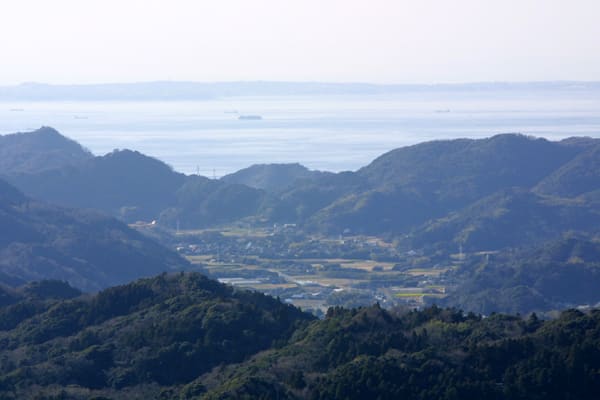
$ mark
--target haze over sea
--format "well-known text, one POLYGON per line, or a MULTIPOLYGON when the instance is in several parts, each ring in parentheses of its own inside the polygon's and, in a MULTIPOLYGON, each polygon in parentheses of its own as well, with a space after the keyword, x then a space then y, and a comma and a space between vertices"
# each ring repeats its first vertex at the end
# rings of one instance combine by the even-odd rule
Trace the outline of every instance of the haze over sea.
POLYGON ((367 164, 382 153, 398 147, 436 139, 487 137, 499 133, 517 132, 555 140, 571 136, 585 136, 600 137, 600 96, 596 93, 584 95, 569 92, 533 93, 503 91, 472 93, 455 92, 333 95, 237 96, 185 101, 57 101, 1 100, 0 105, 0 134, 29 131, 43 126, 52 126, 65 135, 77 141, 98 156, 116 149, 133 149, 162 160, 179 172, 221 176, 256 163, 298 162, 312 169, 335 171, 354 170, 367 164), (263 120, 238 120, 238 115, 260 115, 263 120))

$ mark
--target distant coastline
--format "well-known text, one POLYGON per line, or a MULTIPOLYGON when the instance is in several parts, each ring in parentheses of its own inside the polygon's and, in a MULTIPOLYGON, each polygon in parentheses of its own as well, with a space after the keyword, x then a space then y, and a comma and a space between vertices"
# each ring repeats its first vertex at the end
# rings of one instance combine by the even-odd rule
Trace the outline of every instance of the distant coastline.
POLYGON ((310 168, 336 172, 360 168, 375 157, 392 149, 425 141, 458 138, 479 138, 500 133, 515 132, 558 140, 572 136, 598 137, 600 133, 600 90, 569 92, 556 89, 529 93, 524 91, 434 92, 410 92, 394 95, 335 95, 245 96, 198 100, 170 100, 145 101, 131 99, 94 101, 65 100, 23 101, 0 101, 0 134, 29 131, 41 126, 52 126, 100 156, 118 147, 134 149, 165 161, 177 171, 192 174, 199 169, 211 177, 216 169, 218 176, 230 173, 258 162, 275 163, 300 162, 310 168), (243 115, 260 115, 263 120, 247 121, 237 119, 243 115), (21 112, 9 111, 17 108, 25 110, 21 112))
POLYGON ((480 94, 504 92, 510 93, 519 92, 525 94, 549 92, 571 93, 575 95, 586 94, 600 97, 600 82, 557 81, 551 82, 492 82, 424 84, 387 84, 353 83, 250 81, 236 82, 194 82, 159 81, 153 82, 94 84, 70 85, 56 85, 40 83, 25 83, 9 86, 0 86, 0 101, 51 101, 56 100, 79 101, 138 101, 205 100, 241 96, 250 96, 353 95, 395 95, 421 93, 451 93, 480 94))

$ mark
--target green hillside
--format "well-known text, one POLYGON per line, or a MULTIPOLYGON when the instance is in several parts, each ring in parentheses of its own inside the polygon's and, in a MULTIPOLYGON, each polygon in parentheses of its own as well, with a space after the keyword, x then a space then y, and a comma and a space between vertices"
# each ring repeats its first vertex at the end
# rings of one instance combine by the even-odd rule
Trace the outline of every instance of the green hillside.
POLYGON ((600 312, 565 311, 555 320, 541 321, 534 315, 525 317, 495 314, 485 318, 451 309, 427 308, 421 311, 385 310, 376 305, 359 309, 331 308, 324 320, 316 320, 295 308, 263 295, 227 287, 196 274, 176 274, 160 276, 105 290, 94 296, 60 300, 27 299, 1 308, 0 340, 3 344, 0 369, 0 396, 5 399, 59 398, 64 399, 315 399, 415 398, 456 399, 595 399, 600 393, 600 312))
POLYGON ((600 210, 584 202, 541 196, 525 189, 514 188, 501 191, 476 202, 463 209, 450 213, 446 216, 427 222, 411 234, 411 242, 413 247, 440 247, 454 250, 461 244, 466 251, 499 250, 509 247, 520 247, 559 237, 565 232, 572 231, 598 232, 600 225, 600 210))
POLYGON ((586 150, 545 178, 536 186, 535 190, 541 193, 562 197, 576 197, 589 192, 600 190, 600 145, 594 145, 586 148, 586 150))
POLYGON ((263 398, 300 399, 561 399, 569 398, 594 399, 600 392, 600 380, 597 375, 600 359, 598 338, 600 333, 600 314, 597 310, 588 315, 575 311, 566 311, 555 321, 541 322, 534 316, 527 318, 495 315, 485 319, 472 314, 466 315, 458 311, 435 308, 409 312, 389 312, 375 306, 358 310, 332 309, 325 320, 312 323, 308 327, 299 329, 286 346, 259 354, 243 364, 216 370, 184 388, 182 398, 209 399, 259 399, 263 398), (203 384, 207 389, 207 394, 195 396, 188 394, 203 384))
POLYGON ((61 398, 91 398, 93 393, 111 398, 161 398, 160 393, 170 387, 177 388, 217 366, 240 362, 259 351, 285 342, 297 327, 314 318, 263 294, 235 290, 199 274, 162 275, 105 290, 93 296, 60 301, 26 300, 0 309, 0 340, 2 344, 0 372, 0 397, 6 399, 49 398, 56 393, 61 398))
POLYGON ((578 305, 594 306, 600 304, 600 243, 597 238, 574 234, 567 234, 562 238, 548 241, 534 246, 527 246, 488 256, 474 257, 456 272, 460 284, 443 301, 435 300, 439 303, 452 305, 464 309, 487 314, 495 311, 527 313, 533 311, 559 310, 578 305))

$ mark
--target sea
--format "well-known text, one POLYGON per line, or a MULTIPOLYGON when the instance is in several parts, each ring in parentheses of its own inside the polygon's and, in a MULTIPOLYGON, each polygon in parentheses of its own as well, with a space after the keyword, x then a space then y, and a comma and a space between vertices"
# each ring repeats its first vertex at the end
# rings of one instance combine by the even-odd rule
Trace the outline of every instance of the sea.
POLYGON ((243 96, 191 101, 0 101, 0 134, 31 131, 42 126, 51 126, 66 136, 77 141, 96 155, 102 155, 117 149, 132 149, 164 161, 176 171, 213 177, 220 177, 251 165, 263 163, 300 163, 311 169, 332 171, 357 170, 384 153, 396 148, 426 141, 459 138, 483 138, 503 133, 518 133, 555 140, 573 136, 600 137, 600 94, 576 95, 572 93, 503 93, 424 93, 355 95, 243 96), (238 119, 247 115, 260 116, 260 119, 238 119))

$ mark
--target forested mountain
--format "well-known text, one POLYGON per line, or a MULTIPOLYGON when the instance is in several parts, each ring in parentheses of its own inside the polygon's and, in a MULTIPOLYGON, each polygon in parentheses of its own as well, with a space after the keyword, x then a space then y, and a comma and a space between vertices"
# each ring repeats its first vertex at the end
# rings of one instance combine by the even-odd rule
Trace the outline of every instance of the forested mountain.
MULTIPOLYGON (((217 366, 240 362, 261 350, 285 343, 296 327, 315 318, 263 294, 237 290, 196 274, 162 275, 105 290, 93 296, 60 301, 28 299, 0 309, 0 341, 2 345, 0 371, 0 398, 7 399, 47 398, 57 394, 61 398, 91 398, 93 393, 101 393, 110 398, 157 398, 167 387, 177 388, 217 366)), ((164 392, 162 398, 174 398, 164 392)))
POLYGON ((228 183, 236 183, 259 189, 263 189, 270 192, 279 192, 297 185, 298 180, 309 180, 328 174, 320 171, 312 171, 296 162, 295 164, 257 164, 228 175, 223 176, 221 180, 228 183))
MULTIPOLYGON (((338 235, 343 231, 379 235, 404 235, 414 230, 418 235, 439 224, 438 218, 455 224, 468 220, 485 219, 484 215, 473 215, 477 210, 493 214, 493 203, 507 197, 507 190, 531 191, 539 197, 523 194, 510 203, 518 209, 528 202, 540 219, 551 218, 562 229, 579 229, 576 225, 569 228, 571 220, 562 218, 560 214, 583 209, 597 200, 600 185, 595 166, 600 163, 600 146, 595 139, 573 138, 556 142, 513 134, 504 134, 485 139, 463 139, 427 142, 390 151, 356 172, 324 173, 309 170, 298 164, 253 166, 217 180, 179 174, 160 161, 129 150, 118 151, 99 157, 88 158, 75 165, 9 176, 10 181, 30 196, 63 205, 99 209, 129 222, 158 220, 163 225, 174 228, 179 220, 183 227, 194 228, 230 223, 244 219, 268 224, 295 222, 308 231, 338 235), (560 203, 563 198, 577 198, 578 204, 560 203), (553 212, 547 213, 548 205, 553 202, 553 212)), ((540 226, 533 223, 529 235, 538 235, 540 226)))
POLYGON ((580 196, 592 192, 600 190, 600 144, 594 143, 592 146, 587 148, 576 157, 565 164, 544 179, 535 187, 535 191, 544 194, 570 198, 580 196))
POLYGON ((130 221, 138 219, 155 219, 165 206, 175 204, 175 193, 185 180, 185 176, 175 172, 161 161, 145 156, 138 152, 126 150, 112 152, 104 156, 91 158, 75 166, 53 169, 37 174, 30 174, 13 177, 11 181, 24 192, 33 197, 64 206, 84 208, 94 208, 130 221))
POLYGON ((578 305, 594 306, 600 303, 600 244, 596 238, 578 234, 566 234, 562 238, 548 241, 534 246, 528 246, 490 255, 483 255, 479 258, 474 258, 455 272, 458 276, 459 285, 444 301, 434 300, 438 303, 486 314, 500 310, 513 313, 524 313, 543 310, 559 310, 578 305))
POLYGON ((352 193, 362 186, 363 180, 353 172, 342 172, 335 174, 325 174, 315 179, 301 181, 287 190, 283 191, 278 197, 278 203, 275 213, 271 216, 275 221, 288 222, 298 222, 306 226, 310 225, 309 218, 317 212, 330 204, 342 196, 352 193))
MULTIPOLYGON (((462 244, 471 250, 489 250, 535 242, 558 237, 567 230, 596 231, 600 198, 600 182, 596 166, 600 164, 600 145, 596 139, 572 138, 557 142, 514 134, 504 134, 485 139, 463 139, 427 142, 390 151, 356 172, 326 173, 311 171, 298 164, 256 165, 217 180, 179 174, 160 161, 131 150, 116 151, 100 157, 85 157, 77 164, 9 175, 10 181, 30 196, 66 206, 98 209, 128 222, 156 220, 167 228, 202 228, 244 221, 254 225, 281 223, 295 223, 306 232, 338 235, 343 232, 405 238, 410 235, 408 246, 446 248, 462 244)), ((23 153, 21 157, 26 164, 31 154, 23 153)), ((31 135, 30 141, 37 141, 38 133, 31 135)), ((52 136, 62 137, 52 129, 52 136)))
POLYGON ((479 198, 505 187, 515 186, 530 187, 576 155, 582 149, 572 146, 566 146, 558 142, 516 134, 503 134, 484 139, 463 139, 432 141, 393 150, 381 156, 357 173, 367 178, 376 186, 399 185, 410 187, 425 193, 434 193, 438 190, 446 199, 479 198))
POLYGON ((412 246, 416 248, 428 247, 433 248, 457 249, 462 244, 464 251, 491 250, 498 250, 509 247, 520 247, 559 237, 566 231, 582 231, 592 233, 600 233, 600 208, 591 207, 589 203, 539 195, 526 189, 512 188, 497 192, 462 209, 451 213, 441 218, 429 221, 413 231, 410 240, 412 246))
POLYGON ((72 140, 66 138, 50 127, 43 127, 35 131, 26 133, 19 133, 0 136, 0 175, 11 175, 27 173, 36 173, 51 169, 77 164, 93 157, 91 153, 72 140))
POLYGON ((373 234, 405 232, 431 219, 441 217, 452 211, 458 210, 493 193, 513 187, 531 188, 582 151, 581 147, 564 145, 559 142, 550 142, 544 139, 536 139, 520 135, 507 134, 485 139, 474 140, 466 139, 428 142, 391 151, 355 173, 357 183, 349 191, 344 183, 328 182, 340 195, 313 215, 311 223, 328 231, 333 231, 347 228, 353 231, 373 234))
MULTIPOLYGON (((46 168, 24 170, 8 169, 3 172, 9 182, 31 197, 62 206, 96 209, 129 222, 156 220, 174 229, 180 219, 181 226, 191 228, 229 222, 250 216, 260 215, 263 209, 268 210, 269 198, 264 191, 243 185, 226 183, 196 176, 186 176, 177 172, 161 161, 132 150, 116 150, 103 156, 94 157, 89 154, 70 163, 61 163, 60 159, 49 163, 46 168)), ((15 135, 24 137, 41 149, 45 146, 44 135, 57 136, 59 141, 72 142, 49 128, 42 128, 43 136, 37 132, 15 135)), ((25 165, 37 163, 36 155, 28 151, 21 152, 8 146, 5 151, 14 150, 13 158, 19 158, 25 165)), ((51 158, 54 153, 50 151, 45 156, 51 158)), ((0 152, 4 148, 0 141, 0 152)))
POLYGON ((445 399, 596 399, 600 393, 600 342, 600 312, 565 311, 558 319, 543 322, 534 315, 526 318, 495 314, 487 318, 450 309, 428 308, 421 311, 385 310, 378 306, 349 310, 332 307, 324 320, 316 320, 292 307, 260 294, 234 290, 196 274, 162 275, 106 290, 92 297, 67 300, 27 300, 1 309, 0 340, 3 344, 0 372, 0 394, 6 399, 50 398, 71 399, 166 399, 368 399, 426 398, 445 399))
POLYGON ((113 218, 105 216, 97 212, 62 208, 33 200, 25 196, 12 186, 0 180, 0 282, 13 286, 33 280, 54 279, 65 280, 74 286, 86 290, 93 290, 129 281, 138 277, 152 275, 168 270, 185 268, 189 264, 178 255, 130 228, 113 218))
POLYGON ((182 228, 191 229, 218 225, 232 222, 249 217, 256 219, 264 213, 268 213, 271 202, 276 201, 274 197, 262 190, 253 188, 242 184, 228 183, 199 176, 188 176, 183 184, 175 191, 175 202, 169 207, 162 210, 159 215, 159 223, 164 226, 174 228, 178 225, 182 228))
POLYGON ((600 330, 600 313, 595 311, 589 315, 576 311, 568 311, 555 321, 541 322, 534 316, 526 320, 520 318, 497 315, 484 319, 475 315, 436 308, 400 313, 392 313, 375 306, 358 310, 330 310, 327 318, 297 331, 288 344, 282 348, 260 354, 249 361, 201 378, 189 386, 193 388, 204 382, 209 392, 202 399, 274 398, 287 399, 494 399, 595 399, 600 392, 600 380, 596 373, 600 365, 599 338, 600 330))

